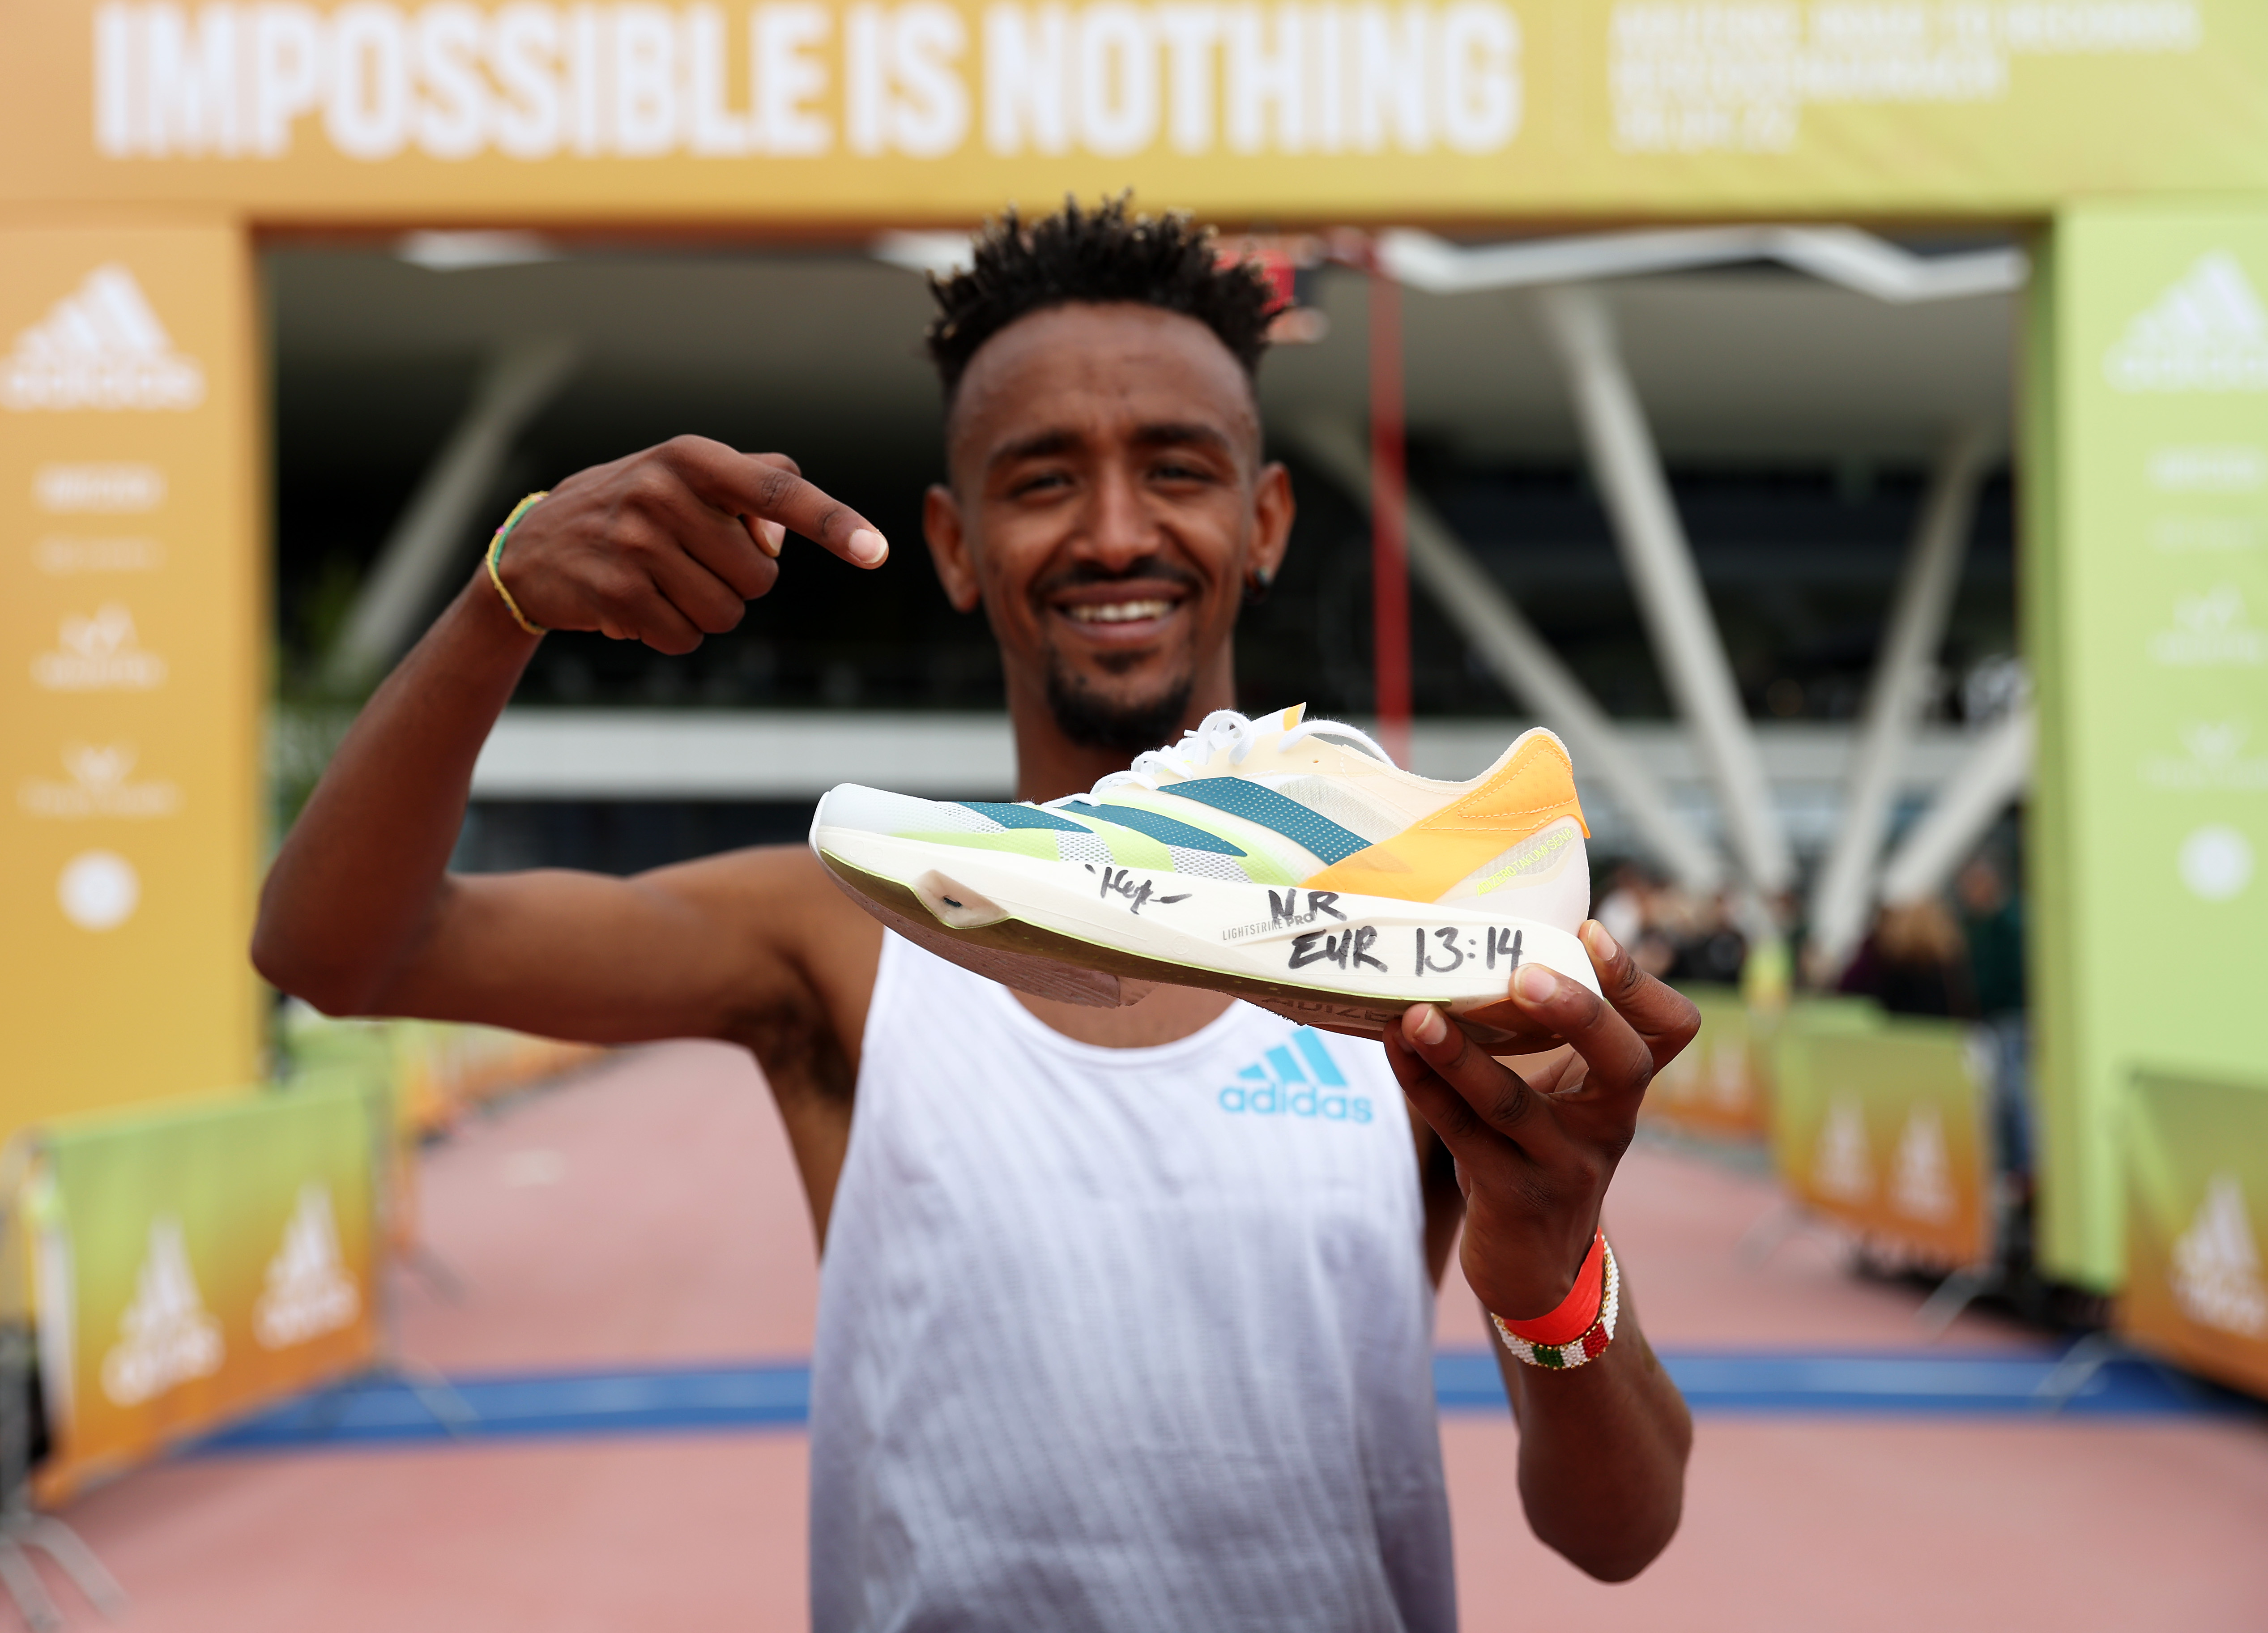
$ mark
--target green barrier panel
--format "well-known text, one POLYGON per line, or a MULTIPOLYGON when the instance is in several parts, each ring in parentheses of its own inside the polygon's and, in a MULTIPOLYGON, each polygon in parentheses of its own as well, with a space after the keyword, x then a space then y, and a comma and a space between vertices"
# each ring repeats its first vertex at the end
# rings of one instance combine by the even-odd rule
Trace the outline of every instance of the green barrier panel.
POLYGON ((414 1148, 418 1140, 446 1130, 472 1105, 567 1072, 603 1056, 601 1049, 487 1026, 401 1019, 335 1019, 296 1001, 284 1006, 276 1028, 279 1051, 292 1083, 357 1085, 386 1107, 381 1126, 391 1131, 381 1171, 379 1212, 387 1251, 417 1254, 423 1202, 414 1148))
POLYGON ((55 1451, 40 1478, 41 1496, 52 1501, 95 1475, 122 1467, 236 1415, 360 1367, 376 1352, 378 1104, 360 1085, 338 1085, 52 1124, 33 1133, 34 1165, 24 1210, 32 1227, 41 1372, 55 1451))
POLYGON ((352 1078, 382 1089, 391 1097, 398 1126, 416 1135, 431 1134, 448 1127, 471 1105, 566 1072, 600 1057, 606 1051, 594 1046, 563 1042, 498 1028, 453 1022, 335 1019, 296 1002, 284 1007, 277 1029, 278 1044, 294 1078, 352 1078))
POLYGON ((1679 988, 1700 1011, 1701 1027, 1694 1041, 1661 1070, 1648 1091, 1643 1116, 1660 1126, 1705 1136, 1764 1139, 1771 1128, 1778 1037, 1790 1026, 1815 1032, 1873 1028, 1881 1014, 1871 999, 1802 995, 1779 1006, 1749 1004, 1735 986, 1697 983, 1679 988))
POLYGON ((2119 1326, 2139 1342, 2204 1374, 2268 1395, 2268 1280, 2264 1278, 2259 1245, 2268 1232, 2268 1082, 2247 1085, 2147 1069, 2138 1075, 2127 1119, 2128 1281, 2117 1311, 2119 1326))
POLYGON ((1887 1018, 1880 1004, 1873 998, 1837 995, 1807 995, 1793 1000, 1782 1024, 1784 1028, 1808 1035, 1844 1033, 1861 1033, 1879 1030, 1887 1018))
POLYGON ((1989 1133, 1991 1058, 1962 1023, 1883 1016, 1870 1004, 1822 1004, 1793 1008, 1775 1039, 1772 1136, 1775 1168, 1794 1199, 1916 1264, 1951 1269, 1989 1260, 1993 1247, 1992 1153, 1989 1133))
POLYGON ((1699 1010, 1702 1026, 1694 1041, 1659 1073, 1646 1095, 1644 1115, 1662 1127, 1705 1136, 1762 1139, 1768 1124, 1769 1092, 1766 1063, 1770 1035, 1778 1018, 1772 1011, 1750 1010, 1734 987, 1696 984, 1679 989, 1699 1010))

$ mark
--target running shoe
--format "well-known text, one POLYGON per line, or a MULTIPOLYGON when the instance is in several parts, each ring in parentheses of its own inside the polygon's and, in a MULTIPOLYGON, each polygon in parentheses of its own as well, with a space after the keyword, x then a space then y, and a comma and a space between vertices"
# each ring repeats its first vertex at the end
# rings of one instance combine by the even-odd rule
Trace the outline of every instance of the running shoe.
POLYGON ((810 840, 827 872, 867 911, 909 939, 974 971, 1040 997, 1101 1006, 1132 1002, 1159 982, 1215 989, 1317 1027, 1376 1037, 1415 1001, 1443 1003, 1480 1037, 1496 1032, 1484 1011, 1505 1002, 1510 975, 1524 961, 1541 962, 1596 992, 1596 978, 1576 930, 1587 913, 1590 885, 1584 825, 1566 749, 1548 730, 1526 732, 1481 776, 1457 783, 1403 772, 1366 733, 1338 722, 1305 720, 1303 705, 1257 718, 1217 710, 1174 746, 1145 754, 1085 793, 1046 802, 932 801, 853 784, 837 785, 819 804, 810 840))

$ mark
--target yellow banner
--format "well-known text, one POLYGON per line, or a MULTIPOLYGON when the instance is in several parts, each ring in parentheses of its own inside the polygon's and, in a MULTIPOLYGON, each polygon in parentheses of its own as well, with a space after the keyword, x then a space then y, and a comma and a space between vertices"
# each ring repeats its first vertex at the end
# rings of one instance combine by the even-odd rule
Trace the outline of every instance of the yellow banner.
POLYGON ((256 847, 256 682, 263 638, 254 506, 248 261, 240 234, 218 229, 0 232, 0 1020, 11 1056, 0 1101, 0 1135, 67 1111, 214 1089, 257 1078, 257 998, 247 957, 256 847))
POLYGON ((2036 214, 2073 195, 2268 186, 2268 7, 2250 0, 1339 0, 1243 4, 1133 0, 763 0, 751 6, 713 0, 357 0, 326 6, 298 0, 11 0, 0 77, 0 204, 198 202, 278 222, 693 220, 782 223, 967 221, 1014 198, 1034 206, 1117 187, 1228 217, 1324 218, 1882 212, 2036 214))

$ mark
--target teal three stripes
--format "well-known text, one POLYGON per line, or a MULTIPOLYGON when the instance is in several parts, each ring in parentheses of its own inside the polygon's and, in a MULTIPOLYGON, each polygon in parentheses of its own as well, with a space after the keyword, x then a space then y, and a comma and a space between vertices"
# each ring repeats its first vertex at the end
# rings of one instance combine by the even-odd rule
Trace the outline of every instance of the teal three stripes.
POLYGON ((1064 830, 1083 833, 1089 831, 1081 825, 1027 804, 968 800, 958 802, 965 807, 998 822, 1005 828, 1064 830))
POLYGON ((1221 837, 1172 818, 1140 807, 1110 803, 1095 805, 1076 800, 1066 803, 1064 808, 1094 819, 1141 832, 1170 846, 1234 857, 1244 857, 1248 852, 1221 837))
POLYGON ((1263 783, 1239 777, 1209 777, 1168 784, 1159 791, 1205 804, 1285 835, 1330 865, 1369 847, 1370 842, 1263 783))

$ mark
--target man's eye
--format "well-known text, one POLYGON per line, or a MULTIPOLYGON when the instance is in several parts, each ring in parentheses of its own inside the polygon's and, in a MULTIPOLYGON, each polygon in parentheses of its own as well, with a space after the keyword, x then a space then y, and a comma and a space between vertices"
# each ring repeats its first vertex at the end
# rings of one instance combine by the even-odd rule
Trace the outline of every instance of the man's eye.
POLYGON ((1038 473, 1020 478, 1012 483, 1010 489, 1011 497, 1019 497, 1069 485, 1070 478, 1065 473, 1056 471, 1038 473))
POLYGON ((1171 482, 1199 482, 1210 480, 1210 473, 1201 467, 1192 464, 1179 462, 1167 462, 1153 467, 1153 475, 1160 480, 1171 482))

